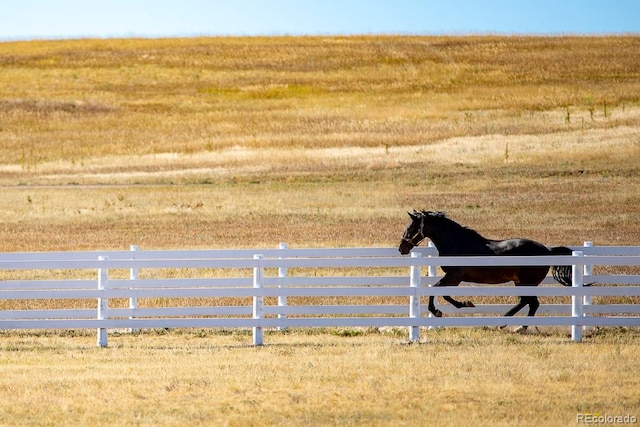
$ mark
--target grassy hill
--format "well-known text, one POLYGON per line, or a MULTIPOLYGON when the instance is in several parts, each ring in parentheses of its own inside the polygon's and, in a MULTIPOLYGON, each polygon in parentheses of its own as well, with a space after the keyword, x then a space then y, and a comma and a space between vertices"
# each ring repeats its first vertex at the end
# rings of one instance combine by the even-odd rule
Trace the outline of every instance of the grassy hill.
POLYGON ((367 37, 196 38, 192 39, 39 41, 0 43, 0 184, 4 185, 0 251, 127 247, 131 242, 147 247, 273 246, 285 239, 292 245, 395 245, 405 221, 405 210, 416 208, 448 210, 452 217, 493 237, 521 235, 555 243, 638 244, 638 204, 640 89, 639 37, 367 37))
MULTIPOLYGON (((313 246, 397 246, 410 209, 448 210, 450 217, 492 238, 527 237, 549 244, 640 245, 640 37, 368 37, 203 38, 154 40, 90 40, 0 43, 0 251, 22 251, 127 249, 133 243, 142 249, 242 247, 313 246)), ((422 331, 425 345, 399 345, 405 330, 305 330, 269 331, 268 346, 253 348, 247 330, 164 330, 110 335, 110 349, 95 348, 95 331, 0 331, 0 390, 5 390, 0 408, 0 424, 59 425, 211 424, 232 425, 457 425, 571 425, 581 414, 638 415, 639 392, 637 371, 638 333, 636 328, 595 330, 586 343, 573 345, 557 330, 521 336, 495 330, 448 328, 422 331)), ((0 310, 79 304, 78 300, 5 300, 0 310)), ((4 272, 1 279, 24 277, 31 272, 4 272)))

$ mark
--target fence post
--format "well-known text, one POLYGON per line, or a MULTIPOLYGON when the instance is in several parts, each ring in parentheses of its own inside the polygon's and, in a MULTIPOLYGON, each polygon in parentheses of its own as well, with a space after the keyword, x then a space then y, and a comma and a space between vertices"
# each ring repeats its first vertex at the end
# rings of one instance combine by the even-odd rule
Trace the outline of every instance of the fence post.
MULTIPOLYGON (((582 327, 580 319, 583 315, 583 295, 577 295, 575 292, 572 296, 572 316, 574 320, 572 327, 571 337, 574 342, 582 342, 582 327)), ((576 291, 578 290, 574 288, 583 288, 583 270, 584 262, 583 257, 584 253, 581 251, 573 251, 572 255, 574 259, 572 267, 572 288, 576 291)))
MULTIPOLYGON (((137 299, 134 295, 129 298, 129 309, 133 312, 137 307, 137 299)), ((134 267, 130 269, 130 280, 135 281, 133 280, 138 280, 138 267, 134 267)), ((135 252, 139 250, 138 245, 130 245, 130 251, 132 251, 132 259, 135 259, 135 252)), ((133 327, 135 316, 130 316, 131 324, 132 325, 129 329, 130 332, 133 333, 137 331, 137 328, 133 327)), ((129 290, 134 289, 130 287, 129 290)))
MULTIPOLYGON (((287 307, 287 295, 278 295, 277 303, 278 307, 287 307)), ((282 279, 287 277, 288 271, 287 267, 278 267, 278 278, 282 279)), ((288 245, 285 243, 279 243, 279 249, 284 250, 288 249, 288 245)), ((287 318, 286 314, 278 312, 278 319, 285 319, 287 318)), ((282 281, 281 279, 278 285, 278 288, 282 288, 283 279, 282 281)), ((283 330, 287 328, 279 326, 276 330, 283 330)), ((283 257, 278 258, 282 259, 283 257)))
MULTIPOLYGON (((98 297, 97 318, 98 321, 105 320, 108 316, 107 312, 108 308, 108 299, 103 297, 98 297)), ((98 269, 98 289, 103 291, 108 289, 108 269, 103 267, 98 269)), ((97 330, 97 345, 100 347, 107 347, 107 328, 99 327, 97 330)), ((108 260, 108 256, 98 256, 99 261, 104 261, 108 260)))
MULTIPOLYGON (((593 265, 585 264, 583 272, 583 281, 584 277, 588 277, 593 275, 593 265)), ((583 300, 583 304, 586 306, 592 306, 592 295, 584 295, 583 300)), ((585 241, 583 245, 585 248, 589 248, 593 247, 593 242, 589 241, 585 241)), ((592 313, 588 312, 583 314, 584 317, 590 317, 592 313)), ((583 326, 583 331, 585 331, 590 327, 586 326, 583 326)))
MULTIPOLYGON (((254 267, 253 278, 253 286, 256 293, 253 298, 253 319, 262 319, 264 311, 263 304, 263 299, 262 295, 259 295, 257 290, 263 288, 263 263, 262 261, 264 257, 262 254, 257 254, 253 256, 257 263, 257 267, 254 267)), ((263 345, 263 332, 261 326, 253 326, 253 345, 263 345)))
MULTIPOLYGON (((410 270, 410 288, 412 288, 412 292, 410 295, 409 317, 417 319, 420 318, 420 297, 417 291, 421 284, 421 269, 420 265, 411 265, 410 270)), ((420 335, 420 329, 419 325, 413 325, 409 327, 409 341, 412 342, 419 341, 420 335)), ((411 252, 411 258, 417 258, 421 257, 420 252, 411 252)))
MULTIPOLYGON (((435 265, 431 265, 431 263, 428 267, 428 275, 429 277, 433 277, 437 276, 437 266, 435 265)), ((433 242, 429 240, 428 243, 428 248, 435 248, 435 246, 433 242)), ((428 256, 431 257, 431 255, 428 256)))

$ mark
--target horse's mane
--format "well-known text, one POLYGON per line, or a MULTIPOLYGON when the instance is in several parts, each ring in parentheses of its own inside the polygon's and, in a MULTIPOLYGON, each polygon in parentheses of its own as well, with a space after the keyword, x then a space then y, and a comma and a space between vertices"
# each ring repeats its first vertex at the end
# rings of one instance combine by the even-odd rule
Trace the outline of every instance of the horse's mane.
POLYGON ((423 216, 433 218, 439 221, 442 226, 447 227, 452 230, 458 230, 471 240, 473 240, 484 244, 489 240, 476 231, 470 228, 461 225, 447 217, 445 212, 439 211, 428 211, 424 210, 416 213, 423 216))

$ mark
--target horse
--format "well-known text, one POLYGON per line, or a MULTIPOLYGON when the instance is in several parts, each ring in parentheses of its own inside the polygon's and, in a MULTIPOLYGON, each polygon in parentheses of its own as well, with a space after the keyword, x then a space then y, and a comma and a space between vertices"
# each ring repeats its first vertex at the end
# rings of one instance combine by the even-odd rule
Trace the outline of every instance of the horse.
MULTIPOLYGON (((532 240, 520 238, 504 240, 492 240, 484 237, 474 230, 463 226, 448 218, 445 213, 436 211, 417 211, 407 213, 411 219, 403 235, 398 249, 401 254, 405 255, 427 238, 431 240, 441 256, 529 256, 552 255, 572 255, 572 249, 562 246, 549 248, 542 244, 532 240)), ((495 284, 513 281, 516 286, 538 286, 547 275, 550 266, 500 266, 490 267, 468 266, 442 266, 445 276, 433 286, 456 286, 462 281, 487 284, 495 284)), ((513 316, 529 304, 528 316, 534 316, 540 304, 536 296, 521 296, 518 304, 509 310, 504 316, 513 316)), ((556 281, 565 286, 572 286, 571 266, 553 266, 553 276, 556 281)), ((447 295, 443 298, 457 308, 476 306, 470 301, 458 301, 447 295)), ((442 317, 442 312, 434 307, 434 296, 430 296, 428 308, 435 317, 442 317)), ((525 326, 519 330, 527 330, 525 326)))

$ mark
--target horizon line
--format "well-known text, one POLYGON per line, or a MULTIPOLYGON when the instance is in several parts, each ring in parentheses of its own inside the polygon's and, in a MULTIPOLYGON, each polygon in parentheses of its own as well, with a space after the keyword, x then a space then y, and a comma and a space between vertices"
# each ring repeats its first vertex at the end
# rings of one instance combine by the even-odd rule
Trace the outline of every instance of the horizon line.
POLYGON ((86 34, 66 36, 60 35, 0 36, 0 42, 60 41, 143 39, 173 39, 206 38, 249 38, 322 37, 370 37, 374 36, 421 37, 516 37, 640 37, 640 32, 525 32, 477 31, 443 32, 428 32, 393 31, 389 32, 357 32, 351 33, 323 32, 301 33, 276 32, 264 33, 191 33, 159 34, 137 33, 133 32, 124 34, 98 35, 86 34))

